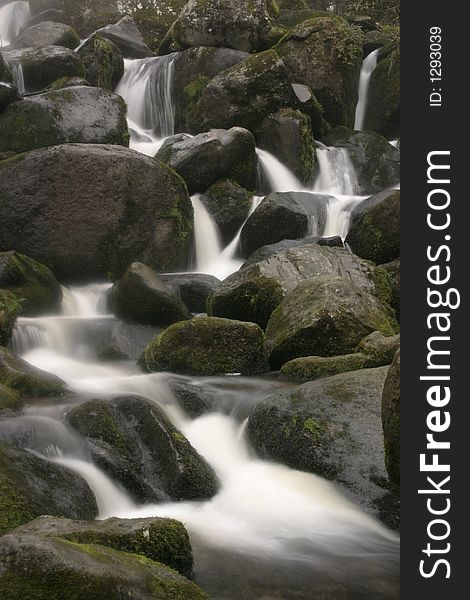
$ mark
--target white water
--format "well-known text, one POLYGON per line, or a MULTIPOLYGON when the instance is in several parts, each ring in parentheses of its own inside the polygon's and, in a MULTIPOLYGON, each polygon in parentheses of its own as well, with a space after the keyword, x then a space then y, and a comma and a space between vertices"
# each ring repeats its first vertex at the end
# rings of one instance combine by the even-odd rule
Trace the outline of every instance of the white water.
POLYGON ((29 2, 23 1, 18 1, 16 2, 12 2, 0 8, 0 48, 7 46, 14 40, 22 28, 26 23, 30 17, 29 2))
POLYGON ((259 162, 258 186, 261 191, 266 185, 269 188, 266 193, 275 192, 306 191, 304 187, 291 171, 272 154, 264 150, 258 148, 257 151, 259 162))
POLYGON ((363 61, 360 76, 358 98, 358 102, 356 108, 354 129, 357 131, 362 131, 364 127, 367 109, 369 89, 370 80, 371 76, 377 65, 379 50, 378 49, 369 54, 363 61))
POLYGON ((23 68, 19 60, 5 60, 10 69, 12 73, 13 77, 13 82, 17 89, 20 94, 24 94, 26 90, 25 89, 25 84, 24 77, 23 68))

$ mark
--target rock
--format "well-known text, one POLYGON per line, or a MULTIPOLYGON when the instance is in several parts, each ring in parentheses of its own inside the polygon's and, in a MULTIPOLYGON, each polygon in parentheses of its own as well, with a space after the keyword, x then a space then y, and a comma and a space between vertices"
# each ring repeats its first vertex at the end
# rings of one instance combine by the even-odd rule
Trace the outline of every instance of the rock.
POLYGON ((216 288, 220 284, 220 280, 211 275, 192 273, 183 273, 181 274, 159 274, 159 279, 175 294, 176 294, 192 313, 202 313, 206 312, 206 302, 208 297, 216 288))
POLYGON ((111 300, 113 312, 119 317, 125 320, 133 321, 144 324, 165 327, 174 323, 191 318, 191 314, 183 303, 157 276, 150 268, 141 263, 134 262, 119 281, 112 287, 111 300))
POLYGON ((283 38, 275 48, 283 61, 293 83, 299 83, 309 86, 323 107, 325 119, 332 125, 353 125, 357 100, 358 81, 362 62, 362 33, 357 29, 349 26, 341 19, 335 16, 311 18, 298 25, 283 38))
POLYGON ((21 306, 20 314, 24 316, 36 316, 60 312, 62 297, 62 289, 48 268, 29 258, 15 252, 0 252, 0 288, 14 293, 21 306))
POLYGON ((8 344, 10 340, 15 322, 20 310, 21 306, 13 293, 0 289, 0 346, 8 344))
POLYGON ((317 10, 311 8, 295 9, 282 7, 282 2, 278 2, 280 9, 280 15, 277 24, 285 28, 285 32, 286 34, 292 29, 298 25, 308 20, 322 16, 323 17, 331 17, 331 13, 325 11, 317 10))
POLYGON ((223 71, 243 61, 249 57, 248 53, 228 48, 199 47, 188 49, 175 55, 174 63, 173 96, 176 107, 175 112, 176 130, 197 133, 192 127, 194 119, 194 111, 203 91, 211 79, 223 71))
POLYGON ((270 358, 270 363, 273 368, 279 368, 287 361, 304 356, 335 356, 353 353, 360 341, 371 332, 380 331, 386 335, 393 335, 397 330, 397 324, 390 308, 384 304, 364 287, 356 287, 349 279, 330 275, 316 277, 301 283, 289 293, 271 315, 266 331, 266 343, 270 358))
POLYGON ((362 340, 358 346, 357 350, 367 356, 370 363, 369 366, 383 366, 390 365, 392 362, 396 352, 400 346, 400 335, 386 337, 377 330, 362 340))
POLYGON ((27 29, 33 26, 43 22, 52 22, 66 24, 67 22, 67 17, 64 11, 60 9, 55 9, 51 8, 37 14, 31 17, 26 23, 22 29, 27 29))
POLYGON ((398 488, 400 487, 400 349, 398 349, 393 360, 392 364, 389 369, 383 390, 382 401, 382 421, 384 437, 385 453, 385 464, 391 483, 398 488))
POLYGON ((339 275, 348 279, 359 289, 363 289, 371 293, 376 293, 373 280, 375 273, 370 264, 359 259, 346 250, 338 248, 331 248, 320 246, 316 243, 305 243, 304 245, 288 248, 255 264, 248 264, 226 279, 222 283, 208 299, 208 314, 227 318, 251 321, 265 328, 273 311, 280 303, 286 294, 294 289, 300 282, 316 277, 326 275, 334 276, 339 275))
POLYGON ((259 54, 255 54, 244 61, 222 72, 211 80, 205 88, 194 112, 194 127, 201 131, 212 127, 221 128, 227 128, 238 126, 254 131, 260 126, 264 118, 282 108, 290 107, 296 103, 296 97, 290 84, 287 70, 283 62, 274 50, 269 50, 259 54))
POLYGON ((132 59, 150 57, 154 55, 152 51, 147 46, 134 20, 130 16, 126 16, 114 25, 109 25, 97 31, 99 35, 112 41, 121 51, 124 58, 132 59))
POLYGON ((122 275, 133 260, 139 260, 156 269, 167 271, 187 268, 191 246, 192 208, 184 182, 166 166, 150 158, 123 147, 86 144, 69 144, 41 150, 0 162, 0 178, 2 182, 0 236, 2 243, 0 250, 14 249, 47 265, 59 279, 67 281, 102 279, 111 275, 116 278, 122 275))
POLYGON ((279 193, 275 192, 266 197, 247 220, 241 232, 240 238, 241 252, 242 256, 247 257, 263 246, 272 244, 287 239, 295 239, 304 238, 311 233, 322 233, 326 223, 328 201, 330 197, 325 195, 297 192, 289 192, 279 193))
POLYGON ((14 49, 29 48, 41 48, 49 46, 60 46, 74 50, 80 43, 80 39, 76 31, 69 26, 64 24, 50 21, 40 23, 22 31, 10 46, 14 49))
POLYGON ((278 0, 277 2, 279 9, 283 10, 294 10, 292 11, 304 10, 308 8, 308 6, 305 0, 278 0))
POLYGON ((392 308, 396 311, 397 319, 400 320, 400 258, 397 258, 389 263, 379 266, 386 271, 389 277, 390 282, 391 286, 391 301, 390 301, 392 308))
MULTIPOLYGON (((2 443, 0 447, 0 534, 7 532, 43 514, 68 517, 74 519, 93 519, 97 517, 98 512, 95 498, 88 485, 81 477, 59 465, 41 458, 24 450, 17 449, 2 443)), ((3 593, 0 574, 0 585, 3 593)))
POLYGON ((398 258, 400 254, 400 191, 393 190, 382 192, 360 203, 352 212, 350 229, 347 238, 347 242, 355 253, 363 258, 371 260, 377 264, 386 263, 398 258))
POLYGON ((266 372, 268 367, 264 342, 264 334, 256 324, 217 318, 202 317, 172 325, 151 343, 146 349, 142 358, 145 367, 150 371, 168 371, 190 375, 222 375, 232 373, 247 375, 266 372))
POLYGON ((192 137, 180 135, 169 138, 161 147, 155 158, 175 170, 185 181, 190 193, 203 192, 209 187, 220 179, 229 178, 237 182, 244 187, 253 188, 256 178, 257 158, 254 138, 251 133, 239 127, 235 127, 229 130, 215 130, 192 137))
POLYGON ((289 361, 284 364, 281 369, 282 376, 289 380, 294 381, 305 382, 332 376, 342 373, 363 369, 371 366, 366 355, 358 353, 330 357, 312 356, 297 358, 289 361))
POLYGON ((108 332, 106 332, 100 336, 100 343, 97 352, 98 358, 106 360, 118 360, 122 359, 136 362, 142 354, 145 348, 155 336, 162 332, 161 328, 146 326, 128 322, 116 321, 108 332))
POLYGON ((67 416, 68 423, 82 436, 87 439, 92 459, 99 467, 121 485, 139 503, 166 501, 200 500, 210 498, 216 493, 218 485, 217 479, 211 467, 198 454, 187 440, 170 422, 160 409, 148 401, 135 397, 114 398, 112 401, 94 400, 87 402, 71 410, 67 416))
POLYGON ((90 85, 88 81, 82 78, 78 77, 66 77, 54 81, 47 89, 46 91, 55 91, 70 87, 81 87, 90 85))
POLYGON ((55 396, 61 395, 65 393, 65 385, 63 381, 54 375, 32 366, 27 362, 16 356, 6 348, 0 347, 0 383, 9 387, 19 392, 22 398, 37 398, 55 396))
POLYGON ((285 239, 276 243, 263 246, 249 256, 242 266, 249 266, 263 261, 281 252, 294 248, 314 244, 330 247, 335 247, 344 248, 344 244, 341 237, 335 236, 322 238, 317 236, 312 236, 295 240, 285 239))
POLYGON ((13 78, 11 70, 4 58, 3 56, 3 52, 0 52, 0 81, 8 83, 13 83, 13 78))
POLYGON ((3 53, 6 60, 13 62, 19 62, 22 68, 26 92, 30 93, 44 90, 57 80, 69 77, 85 77, 85 72, 84 65, 79 57, 74 51, 67 48, 52 46, 38 49, 28 48, 20 50, 11 50, 3 53))
POLYGON ((171 36, 178 48, 183 49, 191 47, 208 46, 231 48, 248 52, 256 52, 269 46, 269 37, 271 30, 271 23, 265 0, 239 0, 236 4, 230 0, 190 0, 183 9, 171 29, 171 36))
POLYGON ((207 600, 208 596, 193 583, 168 567, 137 554, 115 550, 104 545, 73 542, 54 537, 22 534, 21 530, 5 536, 0 540, 0 584, 5 600, 16 600, 20 589, 23 597, 32 600, 40 600, 45 597, 90 600, 118 598, 137 598, 141 600, 159 600, 163 598, 189 598, 196 600, 207 600))
POLYGON ((21 100, 21 96, 15 86, 9 83, 1 82, 0 80, 0 114, 11 104, 20 100, 21 100))
POLYGON ((298 111, 290 109, 281 109, 281 110, 265 118, 256 136, 259 147, 269 152, 278 158, 305 186, 312 186, 314 177, 314 168, 316 160, 314 136, 310 117, 298 111))
POLYGON ((344 485, 370 511, 377 514, 378 505, 387 493, 377 482, 386 475, 383 466, 383 442, 380 418, 380 401, 387 368, 378 368, 350 372, 308 383, 294 389, 272 396, 254 408, 249 417, 247 432, 251 444, 260 457, 284 463, 293 468, 315 473, 344 485))
POLYGON ((212 185, 201 198, 201 200, 214 220, 220 233, 224 246, 226 246, 233 240, 240 229, 245 222, 250 212, 252 201, 252 194, 233 181, 229 180, 221 180, 212 185))
POLYGON ((85 67, 85 77, 91 86, 100 87, 112 91, 119 82, 124 73, 124 62, 121 51, 113 42, 97 34, 89 38, 80 48, 77 52, 85 67))
POLYGON ((372 30, 365 33, 364 38, 364 58, 368 56, 372 52, 384 46, 389 40, 388 34, 382 31, 378 30, 372 30))
POLYGON ((400 50, 387 46, 379 54, 379 60, 376 68, 371 75, 368 102, 368 108, 365 119, 365 129, 376 131, 389 139, 395 139, 400 131, 400 50))
POLYGON ((24 406, 24 402, 17 391, 2 384, 0 384, 0 416, 2 417, 6 415, 14 414, 22 410, 24 406))
POLYGON ((198 386, 185 382, 175 382, 171 381, 171 390, 180 406, 190 418, 195 419, 210 411, 211 404, 205 395, 203 387, 198 386))
POLYGON ((99 88, 84 87, 73 87, 31 96, 9 106, 0 117, 0 152, 9 150, 21 153, 40 148, 68 143, 81 143, 112 144, 128 146, 129 138, 126 117, 126 104, 121 97, 99 88))

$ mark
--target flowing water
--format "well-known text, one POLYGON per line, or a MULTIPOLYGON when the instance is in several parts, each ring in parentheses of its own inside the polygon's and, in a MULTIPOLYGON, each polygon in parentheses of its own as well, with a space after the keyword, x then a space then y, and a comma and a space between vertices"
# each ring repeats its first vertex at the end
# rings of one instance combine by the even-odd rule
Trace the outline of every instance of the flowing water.
POLYGON ((30 17, 29 2, 25 1, 17 1, 15 2, 11 2, 0 8, 0 48, 7 46, 14 40, 30 17))
POLYGON ((24 77, 23 68, 19 60, 5 60, 10 69, 12 73, 13 77, 13 82, 17 89, 20 94, 24 94, 26 90, 25 89, 25 84, 24 77))
POLYGON ((379 48, 369 54, 364 60, 362 66, 360 76, 358 96, 358 102, 356 108, 354 129, 357 131, 362 131, 364 127, 367 110, 370 80, 371 76, 377 65, 378 60, 379 48))

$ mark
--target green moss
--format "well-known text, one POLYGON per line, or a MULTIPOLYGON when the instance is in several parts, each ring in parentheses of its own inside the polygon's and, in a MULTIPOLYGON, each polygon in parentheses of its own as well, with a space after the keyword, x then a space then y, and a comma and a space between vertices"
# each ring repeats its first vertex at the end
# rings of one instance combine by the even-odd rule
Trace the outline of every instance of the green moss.
POLYGON ((297 358, 284 364, 281 369, 282 375, 289 380, 302 382, 309 381, 332 376, 337 374, 366 368, 372 366, 368 357, 360 353, 328 357, 323 357, 317 356, 297 358))
POLYGON ((35 516, 29 502, 23 497, 9 471, 8 463, 5 457, 4 451, 0 443, 0 535, 1 535, 31 520, 35 516))
POLYGON ((315 444, 319 441, 320 435, 326 431, 325 425, 319 422, 312 418, 309 418, 304 421, 303 426, 304 431, 310 434, 313 443, 315 444))
POLYGON ((17 391, 0 384, 0 414, 4 411, 11 411, 15 412, 19 411, 24 407, 25 403, 17 391))
MULTIPOLYGON (((0 345, 7 345, 10 340, 16 319, 21 309, 21 306, 12 292, 0 289, 0 345)), ((14 157, 2 162, 7 162, 16 158, 14 157)))

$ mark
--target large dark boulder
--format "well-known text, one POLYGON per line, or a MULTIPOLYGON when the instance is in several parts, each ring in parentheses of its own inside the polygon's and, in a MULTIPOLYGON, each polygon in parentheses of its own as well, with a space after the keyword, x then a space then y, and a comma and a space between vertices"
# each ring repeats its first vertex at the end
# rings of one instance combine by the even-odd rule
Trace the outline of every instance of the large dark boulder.
POLYGON ((24 30, 20 33, 11 45, 12 49, 31 48, 40 48, 48 46, 62 46, 74 50, 80 43, 80 39, 76 31, 71 27, 62 23, 58 23, 51 21, 45 21, 24 30))
POLYGON ((119 96, 99 88, 82 86, 77 86, 28 97, 21 101, 11 104, 0 116, 0 151, 12 151, 20 153, 40 148, 68 143, 80 143, 113 144, 127 146, 129 142, 129 136, 126 118, 127 109, 124 100, 119 96))
POLYGON ((144 324, 164 327, 176 322, 192 318, 189 310, 177 296, 159 279, 154 271, 141 263, 134 262, 129 268, 121 279, 113 285, 111 296, 111 303, 113 311, 120 318, 144 324))
POLYGON ((309 235, 322 234, 326 223, 327 213, 327 208, 330 197, 325 195, 296 192, 287 192, 283 193, 273 193, 267 196, 250 216, 243 227, 240 237, 241 252, 242 256, 247 257, 263 246, 273 244, 286 239, 297 239, 304 238, 309 235))
POLYGON ((142 358, 143 365, 150 371, 168 371, 190 375, 220 375, 237 373, 247 375, 266 372, 268 368, 263 331, 256 324, 217 318, 202 317, 172 325, 147 346, 142 358))
POLYGON ((81 59, 85 67, 85 77, 91 86, 100 87, 112 91, 119 82, 124 73, 124 62, 122 54, 119 48, 112 41, 96 34, 87 39, 85 43, 81 45, 77 53, 81 59))
POLYGON ((400 191, 393 190, 379 193, 360 203, 352 212, 350 229, 347 238, 347 242, 356 254, 377 264, 387 263, 399 257, 400 253, 400 191))
POLYGON ((33 26, 46 21, 67 24, 67 17, 64 11, 60 9, 50 8, 34 15, 30 17, 30 18, 22 28, 23 29, 27 29, 33 26))
POLYGON ((87 440, 93 461, 123 487, 139 503, 168 501, 197 500, 210 498, 216 493, 218 485, 217 479, 211 467, 198 454, 187 440, 171 423, 158 407, 141 398, 131 397, 115 398, 111 401, 95 400, 87 402, 71 410, 67 416, 68 424, 87 440))
POLYGON ((177 172, 185 181, 190 193, 203 192, 214 183, 221 179, 229 178, 248 188, 254 187, 258 162, 254 137, 250 132, 239 127, 235 127, 227 131, 216 129, 209 132, 200 134, 194 137, 179 135, 169 138, 160 149, 155 158, 166 164, 177 172))
POLYGON ((307 236, 309 237, 301 238, 296 240, 286 239, 276 243, 263 246, 249 256, 249 258, 243 263, 243 267, 259 263, 279 253, 294 248, 314 244, 330 247, 344 248, 344 244, 342 238, 338 236, 324 237, 324 238, 316 236, 307 236))
POLYGON ((384 437, 385 453, 385 463, 388 475, 392 484, 399 488, 400 484, 400 350, 398 349, 388 372, 383 391, 382 400, 382 421, 384 437))
POLYGON ((392 46, 386 46, 379 52, 379 60, 376 68, 371 75, 368 102, 368 108, 365 119, 365 128, 378 132, 389 139, 395 139, 400 131, 400 49, 392 46))
POLYGON ((220 284, 220 280, 211 275, 195 273, 177 273, 173 274, 159 274, 159 278, 173 293, 177 295, 184 304, 193 313, 204 313, 206 310, 206 302, 208 297, 216 288, 220 284))
POLYGON ((21 100, 21 96, 18 91, 18 90, 13 84, 2 82, 0 80, 0 113, 6 109, 9 105, 20 100, 21 100))
POLYGON ((0 289, 0 345, 7 345, 10 341, 14 325, 21 308, 20 304, 13 293, 5 290, 0 289))
POLYGON ((147 46, 134 20, 130 16, 126 16, 115 24, 104 27, 96 31, 99 35, 112 41, 121 51, 124 58, 134 59, 150 57, 154 55, 152 51, 147 46))
POLYGON ((0 52, 0 81, 7 83, 11 83, 13 82, 13 78, 11 70, 4 58, 2 52, 0 52))
POLYGON ((400 257, 390 262, 379 266, 384 269, 388 274, 391 286, 391 307, 395 310, 398 320, 400 320, 400 302, 401 298, 400 283, 401 278, 400 275, 401 266, 400 261, 400 257))
POLYGON ((165 271, 187 268, 191 243, 192 209, 185 183, 167 166, 124 147, 87 144, 70 144, 35 151, 0 162, 1 197, 0 250, 12 249, 30 256, 48 266, 60 280, 87 280, 109 276, 120 277, 132 261, 137 259, 157 269, 165 271))
POLYGON ((43 314, 51 314, 59 312, 62 299, 62 289, 50 270, 36 261, 13 251, 8 252, 0 252, 0 288, 13 292, 21 305, 21 315, 28 316, 37 316, 43 314))

